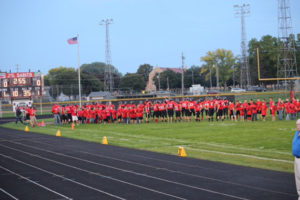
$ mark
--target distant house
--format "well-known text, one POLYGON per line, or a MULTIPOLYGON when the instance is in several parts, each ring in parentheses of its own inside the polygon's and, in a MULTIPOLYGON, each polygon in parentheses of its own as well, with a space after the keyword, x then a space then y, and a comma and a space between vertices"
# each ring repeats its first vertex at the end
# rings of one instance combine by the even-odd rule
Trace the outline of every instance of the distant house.
POLYGON ((180 68, 168 68, 156 66, 151 72, 150 72, 148 81, 146 87, 146 89, 145 89, 147 92, 156 91, 157 89, 154 83, 153 79, 156 73, 161 73, 167 70, 170 70, 176 72, 174 73, 178 73, 182 74, 182 69, 180 68))
POLYGON ((99 91, 97 92, 91 92, 88 96, 89 100, 99 100, 106 99, 110 99, 114 96, 109 92, 99 91))
POLYGON ((59 96, 56 97, 56 100, 59 101, 68 101, 71 99, 69 97, 62 92, 61 92, 59 96))

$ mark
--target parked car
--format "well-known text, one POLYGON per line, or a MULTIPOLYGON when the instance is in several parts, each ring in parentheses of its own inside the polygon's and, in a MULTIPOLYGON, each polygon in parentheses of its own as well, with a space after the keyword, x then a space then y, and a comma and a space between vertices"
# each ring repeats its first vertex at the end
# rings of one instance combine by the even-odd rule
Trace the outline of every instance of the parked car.
POLYGON ((220 94, 221 92, 217 90, 211 90, 207 91, 207 94, 220 94))
POLYGON ((246 90, 241 88, 233 88, 232 87, 231 92, 237 93, 242 92, 246 92, 246 90))
POLYGON ((252 86, 248 87, 247 91, 251 91, 262 92, 266 92, 267 90, 267 89, 262 87, 256 86, 252 86))

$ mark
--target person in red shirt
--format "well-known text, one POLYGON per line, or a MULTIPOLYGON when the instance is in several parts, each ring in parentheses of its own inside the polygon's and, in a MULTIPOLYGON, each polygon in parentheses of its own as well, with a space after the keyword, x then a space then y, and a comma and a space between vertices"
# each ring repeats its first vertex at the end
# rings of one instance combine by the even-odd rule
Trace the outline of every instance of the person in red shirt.
POLYGON ((281 98, 278 99, 277 108, 279 120, 283 120, 283 113, 284 105, 281 99, 281 98))
POLYGON ((153 106, 153 111, 154 111, 153 115, 155 118, 155 122, 158 122, 160 116, 159 105, 158 101, 157 100, 153 106))
POLYGON ((262 112, 261 111, 262 101, 261 103, 260 99, 257 99, 256 103, 257 107, 257 111, 258 119, 261 119, 262 118, 261 114, 262 112))
POLYGON ((231 120, 232 121, 236 121, 236 111, 234 103, 230 101, 228 107, 229 113, 231 120))
POLYGON ((167 120, 167 113, 166 108, 167 110, 166 106, 167 106, 165 102, 162 102, 159 106, 159 110, 161 114, 161 120, 162 122, 166 122, 167 120))
POLYGON ((181 120, 181 105, 179 101, 178 101, 174 103, 175 116, 176 118, 175 117, 175 122, 180 122, 181 120))
POLYGON ((71 108, 72 122, 77 124, 78 126, 79 124, 77 113, 77 110, 75 106, 74 106, 71 108))
POLYGON ((140 103, 137 107, 137 123, 143 123, 144 119, 143 120, 144 112, 144 103, 143 105, 141 101, 140 103))
POLYGON ((151 111, 152 105, 150 101, 146 101, 148 102, 145 102, 145 106, 146 118, 146 123, 149 123, 149 120, 151 116, 151 111))
POLYGON ((262 116, 263 121, 265 121, 267 115, 267 111, 268 107, 265 99, 264 98, 261 106, 262 116))
POLYGON ((258 120, 257 115, 257 104, 253 102, 253 103, 254 104, 250 105, 252 110, 252 121, 257 121, 258 120))
POLYGON ((245 117, 244 119, 245 116, 245 113, 244 104, 241 104, 239 108, 240 114, 240 121, 244 121, 245 117))
POLYGON ((271 104, 270 110, 271 108, 272 121, 275 121, 276 119, 276 115, 277 109, 275 103, 271 104))
POLYGON ((35 107, 31 107, 29 110, 30 118, 30 123, 32 127, 38 126, 37 120, 36 117, 36 108, 35 107))
POLYGON ((174 110, 174 101, 170 101, 166 99, 167 110, 168 114, 168 122, 171 123, 173 122, 174 110))
POLYGON ((209 110, 208 113, 209 117, 208 118, 209 122, 212 121, 213 122, 214 111, 215 107, 215 102, 211 100, 209 101, 208 102, 208 106, 209 110))
POLYGON ((52 108, 52 112, 54 117, 56 127, 57 126, 59 125, 57 124, 62 125, 62 123, 60 115, 60 109, 59 105, 54 104, 52 108))

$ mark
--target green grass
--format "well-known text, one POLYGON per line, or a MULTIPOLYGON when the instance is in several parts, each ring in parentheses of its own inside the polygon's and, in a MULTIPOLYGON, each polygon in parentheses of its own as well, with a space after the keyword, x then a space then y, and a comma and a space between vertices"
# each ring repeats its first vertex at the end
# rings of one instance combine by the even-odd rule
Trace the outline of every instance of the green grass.
MULTIPOLYGON (((76 126, 74 131, 71 130, 71 125, 65 125, 60 128, 63 137, 67 137, 77 139, 101 143, 103 136, 107 136, 109 145, 113 145, 164 153, 176 155, 178 150, 178 146, 183 146, 187 153, 188 157, 196 158, 234 164, 287 172, 293 172, 293 157, 291 151, 291 145, 294 134, 296 130, 295 125, 295 121, 281 121, 271 122, 270 120, 265 122, 260 121, 256 122, 233 122, 229 121, 208 123, 207 121, 186 123, 175 123, 171 124, 165 123, 135 124, 130 125, 120 124, 116 124, 96 125, 92 124, 76 126)), ((55 125, 47 125, 47 127, 42 127, 30 128, 30 132, 35 132, 47 134, 54 136, 58 129, 55 125)), ((10 123, 1 126, 24 130, 24 126, 10 123)), ((23 134, 32 134, 27 132, 23 134)))

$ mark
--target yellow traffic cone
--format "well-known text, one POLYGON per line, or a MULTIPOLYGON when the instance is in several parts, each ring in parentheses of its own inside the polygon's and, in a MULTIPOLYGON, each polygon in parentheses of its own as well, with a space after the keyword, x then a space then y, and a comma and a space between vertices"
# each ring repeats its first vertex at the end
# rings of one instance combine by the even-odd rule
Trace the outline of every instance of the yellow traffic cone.
POLYGON ((27 125, 25 128, 25 132, 29 132, 29 129, 27 125))
POLYGON ((184 148, 183 147, 179 147, 178 150, 178 156, 184 157, 188 156, 187 155, 184 148))
POLYGON ((57 137, 61 137, 61 131, 59 129, 56 134, 57 137))
POLYGON ((102 144, 107 145, 108 145, 108 141, 106 136, 104 136, 102 140, 102 144))

